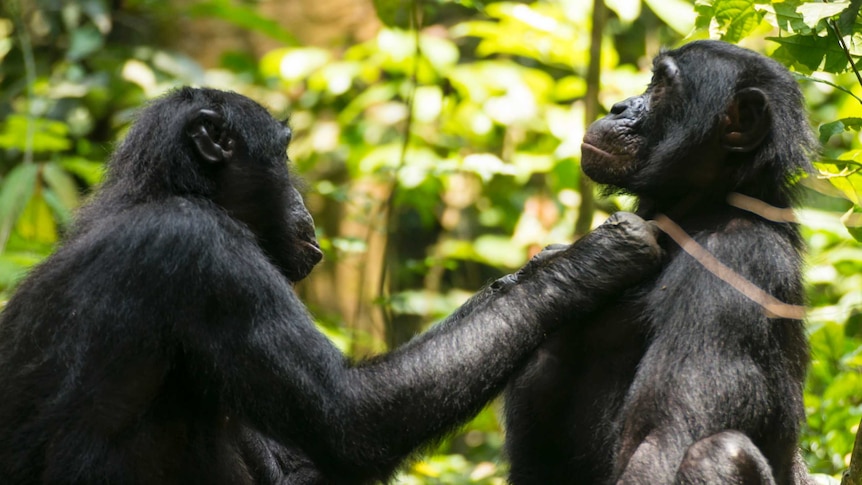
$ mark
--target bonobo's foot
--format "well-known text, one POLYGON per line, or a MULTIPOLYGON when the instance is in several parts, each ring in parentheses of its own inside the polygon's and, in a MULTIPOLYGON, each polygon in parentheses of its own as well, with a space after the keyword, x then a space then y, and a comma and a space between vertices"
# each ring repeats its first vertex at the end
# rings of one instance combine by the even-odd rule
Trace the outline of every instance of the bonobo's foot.
POLYGON ((716 484, 739 485, 774 485, 775 481, 767 460, 749 437, 738 431, 729 430, 721 432, 696 442, 689 447, 678 470, 674 483, 678 485, 707 485, 716 484))

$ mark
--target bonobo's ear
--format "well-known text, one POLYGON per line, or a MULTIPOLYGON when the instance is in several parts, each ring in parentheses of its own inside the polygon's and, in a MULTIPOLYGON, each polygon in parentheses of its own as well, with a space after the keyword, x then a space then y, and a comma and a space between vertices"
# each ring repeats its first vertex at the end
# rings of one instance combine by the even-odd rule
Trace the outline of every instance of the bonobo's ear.
POLYGON ((234 141, 225 127, 224 120, 220 114, 208 109, 200 109, 186 125, 186 133, 193 141, 199 154, 204 160, 215 163, 225 162, 233 155, 234 141))
POLYGON ((725 116, 725 124, 722 142, 723 146, 730 151, 737 152, 746 152, 751 151, 758 147, 768 133, 771 127, 771 116, 768 101, 762 90, 755 88, 746 88, 737 92, 725 116))

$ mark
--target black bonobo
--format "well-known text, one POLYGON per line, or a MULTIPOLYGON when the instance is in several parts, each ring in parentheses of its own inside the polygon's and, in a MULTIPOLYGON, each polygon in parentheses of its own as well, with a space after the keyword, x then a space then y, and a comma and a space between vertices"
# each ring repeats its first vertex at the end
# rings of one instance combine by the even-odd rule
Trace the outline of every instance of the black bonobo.
MULTIPOLYGON (((617 294, 616 303, 550 337, 507 390, 507 448, 512 463, 511 480, 514 484, 804 484, 808 475, 796 450, 803 410, 802 391, 808 356, 803 320, 795 318, 772 318, 756 303, 665 236, 659 239, 667 254, 659 276, 617 294)), ((720 262, 767 295, 797 309, 804 301, 800 272, 802 243, 797 226, 784 220, 774 221, 727 203, 734 198, 785 209, 793 202, 792 180, 809 169, 814 143, 798 85, 784 67, 761 55, 723 42, 699 41, 662 53, 654 60, 653 77, 645 93, 614 105, 608 115, 589 126, 582 149, 582 168, 594 180, 638 197, 638 215, 648 220, 666 215, 720 262)))
POLYGON ((292 132, 255 102, 237 94, 208 89, 182 88, 160 98, 144 110, 110 161, 105 184, 78 216, 62 246, 24 281, 0 317, 0 482, 6 484, 308 484, 363 483, 386 479, 421 445, 454 429, 495 396, 535 349, 573 313, 577 321, 626 287, 657 270, 661 256, 652 226, 633 214, 617 215, 569 248, 540 255, 515 275, 490 285, 445 321, 393 352, 359 364, 348 361, 316 328, 292 287, 322 259, 311 219, 288 171, 286 151, 292 132))

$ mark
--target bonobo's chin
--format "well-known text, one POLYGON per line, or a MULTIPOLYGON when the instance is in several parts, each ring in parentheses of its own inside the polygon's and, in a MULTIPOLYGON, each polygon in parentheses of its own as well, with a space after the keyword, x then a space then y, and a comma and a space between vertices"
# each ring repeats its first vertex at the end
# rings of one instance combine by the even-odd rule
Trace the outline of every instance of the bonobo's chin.
POLYGON ((621 187, 625 186, 627 181, 634 170, 636 166, 636 160, 630 154, 617 154, 611 153, 591 144, 584 142, 582 146, 581 167, 585 174, 597 183, 621 187))

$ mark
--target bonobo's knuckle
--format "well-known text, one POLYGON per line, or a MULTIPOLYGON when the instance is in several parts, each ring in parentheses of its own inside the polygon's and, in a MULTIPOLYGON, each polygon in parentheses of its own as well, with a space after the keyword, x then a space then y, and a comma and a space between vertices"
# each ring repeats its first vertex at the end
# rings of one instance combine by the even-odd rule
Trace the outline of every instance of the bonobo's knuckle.
POLYGON ((610 217, 600 228, 605 228, 615 240, 622 245, 631 245, 643 247, 649 252, 657 255, 661 253, 657 240, 659 232, 658 226, 651 221, 646 221, 640 217, 632 213, 626 212, 617 212, 610 217))

